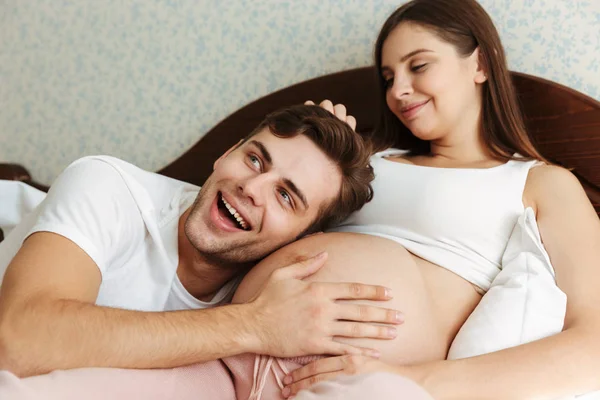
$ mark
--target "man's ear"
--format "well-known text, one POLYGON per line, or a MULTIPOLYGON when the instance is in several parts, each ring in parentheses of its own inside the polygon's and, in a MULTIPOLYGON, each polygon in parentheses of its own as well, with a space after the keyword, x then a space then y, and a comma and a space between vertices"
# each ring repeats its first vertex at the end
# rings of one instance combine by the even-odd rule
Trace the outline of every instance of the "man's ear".
POLYGON ((222 159, 226 158, 230 153, 236 149, 241 146, 244 141, 244 139, 241 139, 240 141, 230 148, 215 161, 213 165, 213 170, 217 168, 222 159))
POLYGON ((478 84, 482 84, 487 81, 487 66, 485 65, 485 61, 479 47, 477 47, 471 56, 473 58, 473 62, 476 63, 475 68, 474 82, 478 84))

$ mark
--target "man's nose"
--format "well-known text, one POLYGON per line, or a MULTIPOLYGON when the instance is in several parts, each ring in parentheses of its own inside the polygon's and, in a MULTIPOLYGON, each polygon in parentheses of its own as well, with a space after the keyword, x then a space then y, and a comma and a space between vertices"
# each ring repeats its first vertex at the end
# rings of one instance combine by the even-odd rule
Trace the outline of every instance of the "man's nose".
POLYGON ((249 199, 253 205, 258 206, 263 205, 266 199, 267 194, 267 190, 273 178, 271 177, 269 173, 263 173, 248 178, 242 181, 239 186, 239 189, 242 195, 249 199))

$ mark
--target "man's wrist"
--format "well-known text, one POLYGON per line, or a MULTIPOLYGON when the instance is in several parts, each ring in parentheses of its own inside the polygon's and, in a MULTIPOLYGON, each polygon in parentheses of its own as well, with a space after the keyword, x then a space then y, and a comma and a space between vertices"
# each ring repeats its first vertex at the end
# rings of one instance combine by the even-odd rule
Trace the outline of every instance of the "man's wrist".
POLYGON ((255 353, 262 354, 264 351, 264 346, 259 331, 256 311, 252 303, 246 303, 227 306, 232 323, 231 329, 234 348, 239 349, 239 353, 255 353))

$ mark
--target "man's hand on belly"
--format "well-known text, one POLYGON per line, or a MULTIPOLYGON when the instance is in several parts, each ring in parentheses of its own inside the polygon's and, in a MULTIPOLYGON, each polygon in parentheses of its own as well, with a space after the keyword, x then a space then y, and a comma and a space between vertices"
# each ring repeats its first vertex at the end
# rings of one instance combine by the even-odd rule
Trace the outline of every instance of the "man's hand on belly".
POLYGON ((251 339, 249 345, 253 352, 281 357, 288 357, 318 354, 340 355, 347 354, 360 354, 375 357, 380 356, 376 350, 357 347, 335 341, 333 337, 392 339, 396 337, 396 329, 392 325, 402 324, 403 317, 399 311, 376 307, 338 302, 338 300, 368 300, 383 301, 392 299, 389 289, 379 286, 354 283, 338 283, 306 282, 301 280, 318 271, 324 264, 327 258, 326 252, 314 257, 274 271, 263 288, 254 299, 247 304, 248 317, 244 324, 251 339))

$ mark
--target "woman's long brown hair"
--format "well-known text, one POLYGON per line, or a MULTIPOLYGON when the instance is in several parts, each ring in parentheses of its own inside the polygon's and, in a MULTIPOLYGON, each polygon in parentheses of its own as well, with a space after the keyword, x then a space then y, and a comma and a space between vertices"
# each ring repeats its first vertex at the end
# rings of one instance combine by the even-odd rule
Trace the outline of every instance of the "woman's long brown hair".
POLYGON ((413 0, 399 7, 386 21, 382 27, 376 42, 374 56, 378 76, 380 120, 372 138, 376 150, 394 147, 410 150, 411 154, 429 154, 431 144, 414 136, 386 106, 386 85, 381 73, 382 51, 383 44, 392 31, 402 22, 411 22, 429 29, 442 40, 454 46, 461 57, 468 57, 479 47, 480 58, 488 78, 482 89, 482 125, 480 130, 491 156, 496 159, 507 161, 514 158, 512 154, 517 153, 527 159, 546 160, 535 148, 526 130, 516 93, 507 65, 505 53, 498 33, 489 15, 475 0, 413 0))

